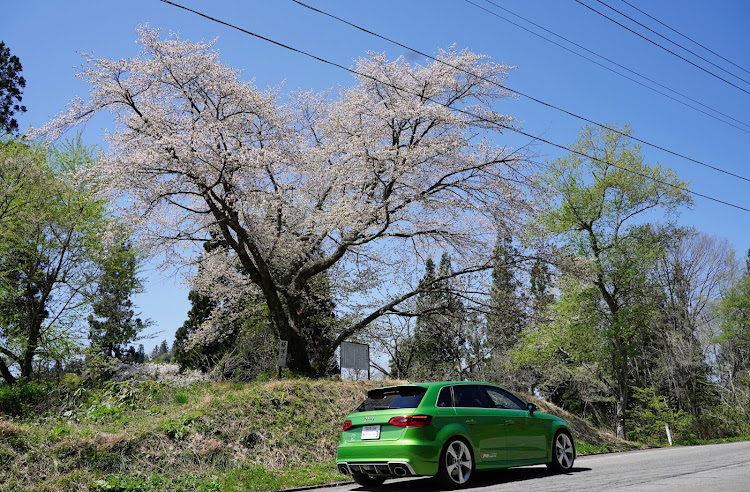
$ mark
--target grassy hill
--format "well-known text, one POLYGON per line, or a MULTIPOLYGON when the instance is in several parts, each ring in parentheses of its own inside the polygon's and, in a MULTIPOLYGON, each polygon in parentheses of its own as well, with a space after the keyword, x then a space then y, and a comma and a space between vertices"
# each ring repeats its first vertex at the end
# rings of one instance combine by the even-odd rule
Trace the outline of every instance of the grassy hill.
MULTIPOLYGON (((347 480, 334 467, 340 426, 344 416, 360 403, 369 388, 393 383, 380 381, 297 380, 299 379, 251 383, 199 383, 184 387, 156 380, 111 382, 105 390, 91 391, 53 391, 27 409, 34 417, 18 418, 0 417, 0 490, 98 490, 121 491, 180 490, 215 491, 238 490, 275 490, 295 486, 321 484, 347 480)), ((560 414, 571 423, 578 439, 579 450, 585 453, 634 447, 592 427, 588 423, 544 402, 536 401, 544 412, 560 414)))

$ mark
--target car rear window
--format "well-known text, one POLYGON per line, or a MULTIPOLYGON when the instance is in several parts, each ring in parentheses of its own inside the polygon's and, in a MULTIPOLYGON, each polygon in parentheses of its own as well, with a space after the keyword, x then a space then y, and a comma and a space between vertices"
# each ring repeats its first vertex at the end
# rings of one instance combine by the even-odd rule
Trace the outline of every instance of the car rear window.
POLYGON ((391 409, 396 408, 416 408, 421 401, 427 389, 416 386, 401 386, 369 390, 367 399, 354 411, 357 412, 391 409))

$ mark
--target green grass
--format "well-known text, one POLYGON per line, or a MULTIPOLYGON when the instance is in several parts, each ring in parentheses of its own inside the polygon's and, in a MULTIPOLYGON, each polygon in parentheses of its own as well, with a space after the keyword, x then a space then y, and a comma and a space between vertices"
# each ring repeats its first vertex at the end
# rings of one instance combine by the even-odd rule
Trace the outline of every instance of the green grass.
POLYGON ((341 418, 360 401, 368 388, 382 383, 315 381, 301 379, 248 384, 228 383, 209 383, 182 388, 151 381, 144 383, 112 383, 102 390, 90 391, 73 401, 60 398, 47 401, 68 401, 63 407, 34 407, 27 418, 0 416, 0 490, 102 490, 125 491, 198 490, 274 490, 297 486, 323 484, 346 480, 335 468, 335 454, 341 418))
POLYGON ((575 444, 576 449, 576 453, 578 456, 594 454, 607 453, 613 451, 612 446, 604 444, 597 445, 591 444, 585 441, 577 440, 575 444))

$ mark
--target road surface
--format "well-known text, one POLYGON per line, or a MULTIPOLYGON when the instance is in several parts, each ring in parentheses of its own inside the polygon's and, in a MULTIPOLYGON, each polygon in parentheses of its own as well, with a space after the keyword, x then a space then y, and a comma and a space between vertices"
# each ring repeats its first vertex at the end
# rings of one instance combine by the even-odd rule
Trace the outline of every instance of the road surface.
MULTIPOLYGON (((622 490, 635 492, 646 491, 677 491, 681 492, 714 491, 730 492, 750 491, 750 441, 699 446, 665 448, 578 457, 571 472, 559 475, 551 475, 544 466, 525 467, 489 472, 477 473, 471 488, 465 490, 488 492, 525 490, 534 491, 549 491, 574 490, 601 491, 622 490)), ((429 478, 389 479, 382 486, 370 489, 383 492, 396 491, 422 492, 437 490, 437 483, 429 478)), ((342 491, 365 490, 356 484, 323 489, 325 491, 342 491)))

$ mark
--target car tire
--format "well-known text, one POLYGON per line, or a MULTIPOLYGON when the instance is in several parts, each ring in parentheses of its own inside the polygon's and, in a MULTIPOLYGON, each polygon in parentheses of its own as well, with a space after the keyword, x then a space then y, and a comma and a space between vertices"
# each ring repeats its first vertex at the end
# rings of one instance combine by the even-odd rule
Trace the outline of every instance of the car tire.
POLYGON ((466 486, 473 477, 475 469, 475 464, 471 447, 467 440, 461 437, 453 437, 446 442, 441 453, 438 473, 437 477, 442 484, 450 488, 457 488, 466 486))
POLYGON ((549 469, 557 473, 563 473, 571 470, 575 459, 575 449, 572 438, 568 432, 564 430, 558 430, 555 434, 552 444, 552 454, 551 461, 546 465, 549 469))
POLYGON ((367 475, 367 474, 354 473, 352 476, 353 480, 358 484, 364 487, 373 487, 378 486, 384 483, 386 479, 385 477, 367 475))

